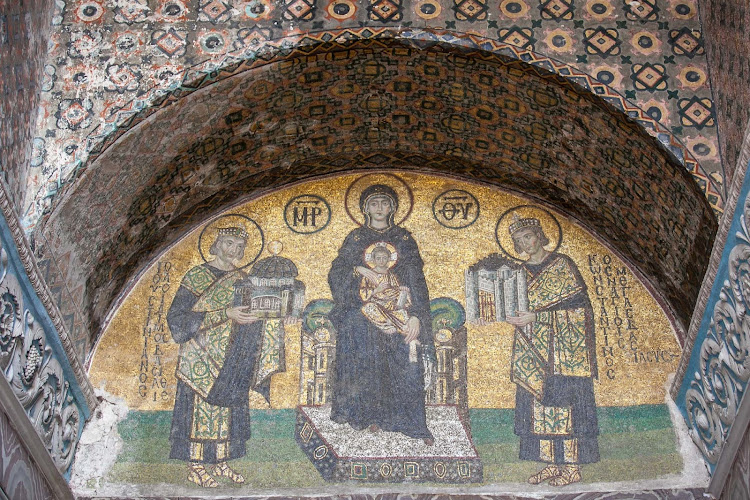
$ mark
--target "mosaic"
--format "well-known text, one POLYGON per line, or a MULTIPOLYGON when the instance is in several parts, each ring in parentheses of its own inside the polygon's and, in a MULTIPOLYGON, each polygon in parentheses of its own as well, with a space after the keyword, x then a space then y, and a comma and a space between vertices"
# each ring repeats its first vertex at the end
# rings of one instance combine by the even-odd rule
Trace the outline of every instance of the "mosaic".
POLYGON ((27 174, 31 167, 30 162, 32 155, 32 143, 36 134, 36 113, 40 103, 40 93, 44 85, 42 77, 50 31, 52 0, 31 0, 24 2, 3 2, 0 6, 0 74, 4 75, 0 83, 0 114, 3 118, 3 125, 0 129, 0 174, 5 182, 12 203, 17 212, 22 212, 23 198, 26 190, 27 174))
POLYGON ((716 99, 715 103, 715 114, 720 132, 719 143, 727 178, 731 178, 735 168, 745 169, 747 159, 740 157, 750 122, 750 52, 748 48, 747 28, 750 24, 750 6, 743 0, 702 0, 701 11, 702 22, 705 29, 705 43, 707 56, 713 62, 710 78, 716 99))
POLYGON ((131 411, 118 428, 124 446, 97 495, 126 482, 152 495, 175 486, 194 493, 216 488, 233 494, 281 487, 317 491, 331 484, 415 483, 474 486, 517 484, 545 493, 570 484, 639 481, 639 489, 660 477, 681 472, 683 460, 665 397, 666 376, 676 368, 680 351, 672 325, 652 295, 624 262, 579 226, 547 208, 496 189, 433 175, 388 171, 328 177, 277 190, 222 213, 182 239, 150 266, 114 315, 98 345, 90 371, 92 383, 123 399, 131 411))
POLYGON ((348 39, 350 30, 391 28, 396 37, 405 29, 448 31, 442 40, 462 46, 461 37, 477 36, 485 40, 480 45, 497 44, 532 52, 581 72, 661 124, 697 158, 714 188, 706 190, 707 197, 718 192, 720 206, 726 174, 721 170, 705 52, 696 0, 646 0, 633 4, 619 0, 503 0, 495 3, 484 0, 370 0, 361 2, 324 0, 172 1, 123 0, 116 2, 57 0, 54 34, 45 72, 45 84, 36 136, 35 159, 25 211, 28 223, 34 225, 65 184, 76 181, 78 170, 87 166, 89 153, 98 148, 112 123, 129 128, 127 121, 145 107, 160 106, 163 93, 178 90, 190 81, 191 70, 209 75, 218 68, 232 67, 239 60, 254 59, 275 48, 301 45, 316 37, 348 39), (707 100, 707 110, 695 119, 683 119, 690 114, 679 102, 692 99, 707 100), (652 82, 644 73, 633 79, 644 66, 660 69, 660 76, 652 82))
POLYGON ((715 227, 712 213, 698 184, 701 172, 689 174, 652 137, 608 106, 610 96, 596 97, 567 80, 549 73, 541 59, 538 67, 476 49, 458 51, 435 43, 422 49, 378 37, 346 44, 314 44, 292 57, 272 56, 273 61, 220 79, 208 89, 197 79, 191 98, 176 99, 145 120, 140 127, 100 153, 95 168, 87 169, 59 206, 35 229, 36 255, 49 271, 48 283, 77 297, 77 310, 87 313, 77 341, 84 346, 93 344, 116 296, 149 260, 156 249, 172 243, 177 236, 246 194, 319 175, 365 168, 399 168, 440 171, 528 193, 588 223, 593 230, 606 237, 655 284, 682 323, 687 324, 703 273, 700 265, 685 270, 685 260, 700 262, 708 252, 715 227))

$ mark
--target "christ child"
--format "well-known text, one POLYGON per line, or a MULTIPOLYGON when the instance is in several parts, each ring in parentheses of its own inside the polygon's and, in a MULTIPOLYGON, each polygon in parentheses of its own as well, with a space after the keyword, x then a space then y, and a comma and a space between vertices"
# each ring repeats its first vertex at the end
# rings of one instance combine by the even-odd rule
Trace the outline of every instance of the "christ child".
MULTIPOLYGON (((407 336, 407 323, 410 318, 408 310, 411 304, 411 297, 408 287, 400 285, 397 276, 389 270, 396 262, 397 256, 383 244, 378 244, 371 250, 371 259, 366 263, 370 268, 362 266, 356 268, 362 279, 359 290, 360 297, 364 303, 361 309, 364 316, 381 331, 388 334, 398 333, 407 336)), ((410 362, 417 362, 416 348, 419 342, 415 340, 410 343, 410 362)))

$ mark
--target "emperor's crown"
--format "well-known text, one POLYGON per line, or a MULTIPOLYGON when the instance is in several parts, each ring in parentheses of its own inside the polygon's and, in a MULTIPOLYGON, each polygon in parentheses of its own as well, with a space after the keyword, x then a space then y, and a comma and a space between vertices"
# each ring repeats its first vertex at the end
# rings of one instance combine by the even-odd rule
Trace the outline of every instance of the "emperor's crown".
POLYGON ((531 227, 542 227, 539 219, 531 217, 529 218, 521 218, 517 213, 513 215, 513 221, 509 227, 509 232, 511 236, 517 231, 524 228, 531 227))
POLYGON ((241 238, 247 240, 249 236, 245 228, 241 227, 226 227, 218 229, 218 236, 233 236, 241 238))

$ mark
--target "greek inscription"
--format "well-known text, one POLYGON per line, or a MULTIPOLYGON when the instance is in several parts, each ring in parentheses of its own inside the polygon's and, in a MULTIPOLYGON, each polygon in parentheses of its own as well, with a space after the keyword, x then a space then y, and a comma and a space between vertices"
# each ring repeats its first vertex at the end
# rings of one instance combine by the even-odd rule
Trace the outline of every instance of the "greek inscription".
POLYGON ((143 340, 138 377, 138 393, 141 398, 155 401, 168 401, 171 396, 167 388, 167 382, 163 369, 162 357, 164 353, 162 346, 168 342, 165 326, 166 322, 165 296, 172 286, 170 273, 173 265, 169 262, 160 262, 149 286, 150 290, 147 300, 146 320, 142 329, 143 340))
POLYGON ((638 337, 640 333, 636 323, 631 300, 632 282, 632 277, 625 266, 616 267, 610 255, 589 254, 588 259, 588 268, 593 278, 594 292, 593 302, 595 310, 595 320, 598 333, 604 341, 600 354, 603 359, 603 365, 607 367, 605 374, 608 379, 616 379, 615 358, 616 353, 628 359, 638 352, 638 337))
POLYGON ((479 203, 475 196, 466 191, 453 189, 444 192, 435 198, 433 202, 433 214, 436 220, 445 227, 453 229, 459 229, 467 227, 474 223, 478 218, 480 210, 479 203))
POLYGON ((286 204, 284 212, 284 218, 289 229, 298 234, 309 234, 317 232, 325 228, 330 221, 331 215, 331 210, 329 205, 325 199, 316 195, 308 195, 295 196, 286 204))

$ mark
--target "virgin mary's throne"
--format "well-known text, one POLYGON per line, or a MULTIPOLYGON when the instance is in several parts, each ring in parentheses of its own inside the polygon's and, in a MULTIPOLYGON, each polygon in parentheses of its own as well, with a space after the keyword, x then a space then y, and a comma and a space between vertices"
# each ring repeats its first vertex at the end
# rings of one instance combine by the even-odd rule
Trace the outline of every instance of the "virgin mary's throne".
POLYGON ((427 370, 426 416, 428 426, 436 441, 430 446, 418 439, 410 439, 399 433, 380 431, 376 433, 355 430, 347 424, 338 424, 330 419, 330 368, 335 361, 336 332, 327 317, 333 305, 332 301, 323 299, 310 302, 303 313, 301 345, 300 402, 297 413, 296 440, 325 480, 375 482, 434 482, 457 483, 480 482, 482 478, 482 465, 471 439, 468 416, 467 373, 467 343, 464 309, 456 300, 438 297, 430 302, 436 363, 427 370))

